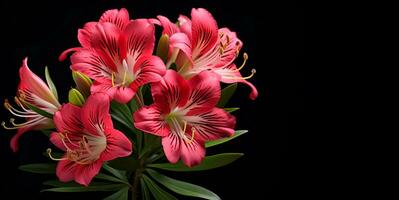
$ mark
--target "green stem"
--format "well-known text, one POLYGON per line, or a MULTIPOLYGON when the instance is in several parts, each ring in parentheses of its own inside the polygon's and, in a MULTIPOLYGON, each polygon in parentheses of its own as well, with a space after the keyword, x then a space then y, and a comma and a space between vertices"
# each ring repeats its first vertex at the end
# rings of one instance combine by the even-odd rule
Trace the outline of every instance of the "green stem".
POLYGON ((134 176, 132 190, 131 189, 132 193, 132 200, 138 200, 139 198, 138 193, 138 189, 140 181, 141 175, 143 170, 141 167, 137 169, 134 176))

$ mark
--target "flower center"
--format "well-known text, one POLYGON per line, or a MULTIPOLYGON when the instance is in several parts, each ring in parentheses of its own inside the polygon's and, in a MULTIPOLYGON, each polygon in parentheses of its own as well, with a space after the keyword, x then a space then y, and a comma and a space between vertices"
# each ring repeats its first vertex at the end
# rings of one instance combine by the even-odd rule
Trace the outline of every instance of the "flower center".
POLYGON ((178 109, 175 109, 175 111, 168 114, 165 118, 165 120, 168 124, 171 130, 171 134, 176 134, 181 138, 185 140, 186 142, 191 143, 194 139, 195 132, 195 128, 193 126, 191 129, 191 137, 190 139, 186 133, 187 126, 187 122, 184 118, 182 114, 183 113, 180 113, 178 109))
POLYGON ((88 164, 92 163, 98 159, 103 151, 106 149, 106 139, 104 135, 100 136, 94 136, 87 134, 83 135, 78 141, 74 141, 68 136, 68 132, 58 133, 63 144, 67 150, 66 157, 62 158, 54 158, 51 154, 51 148, 47 149, 47 153, 52 160, 63 160, 67 159, 71 161, 75 162, 79 164, 88 164))
POLYGON ((122 66, 118 67, 118 72, 114 73, 113 72, 111 76, 112 80, 112 84, 114 87, 117 86, 123 86, 127 87, 128 86, 133 82, 135 78, 133 72, 133 70, 129 68, 128 64, 125 59, 122 62, 122 66))

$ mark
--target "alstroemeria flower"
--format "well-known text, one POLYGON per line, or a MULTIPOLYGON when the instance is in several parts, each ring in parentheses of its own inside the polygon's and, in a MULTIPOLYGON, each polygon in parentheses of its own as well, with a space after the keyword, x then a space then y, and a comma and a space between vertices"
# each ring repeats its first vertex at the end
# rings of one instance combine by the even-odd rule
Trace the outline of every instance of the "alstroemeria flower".
POLYGON ((205 9, 200 8, 198 9, 192 9, 191 16, 191 20, 185 16, 178 17, 178 25, 171 23, 169 19, 163 16, 158 16, 158 23, 155 19, 151 22, 160 24, 163 28, 163 34, 169 35, 170 39, 170 53, 167 68, 174 61, 177 65, 177 70, 181 75, 187 79, 206 70, 211 70, 220 76, 222 82, 227 83, 241 82, 247 84, 251 89, 250 98, 255 99, 258 94, 257 90, 254 85, 246 80, 252 77, 256 72, 254 68, 251 75, 243 78, 239 71, 245 66, 248 55, 244 52, 244 62, 238 69, 233 62, 238 55, 243 43, 237 38, 236 33, 231 31, 227 28, 218 28, 217 24, 212 15, 205 9))
POLYGON ((166 69, 164 64, 160 58, 152 55, 155 40, 154 31, 154 25, 146 19, 129 20, 129 15, 126 9, 119 10, 110 10, 104 13, 98 22, 88 22, 78 33, 78 38, 82 47, 72 48, 65 51, 60 55, 60 60, 64 60, 69 52, 74 52, 71 57, 71 69, 85 74, 94 80, 91 90, 92 93, 99 92, 104 92, 108 94, 120 103, 126 103, 134 96, 138 88, 147 83, 156 82, 160 80, 164 74, 166 69))
POLYGON ((30 109, 28 105, 30 105, 40 109, 50 114, 54 114, 59 108, 61 106, 58 101, 55 95, 51 91, 44 81, 35 74, 30 70, 27 64, 27 58, 25 58, 19 71, 20 78, 20 82, 18 88, 18 95, 14 99, 16 104, 20 107, 19 109, 14 107, 6 100, 4 103, 5 108, 12 114, 17 117, 24 118, 27 120, 23 123, 15 123, 15 119, 11 117, 10 121, 13 126, 8 128, 3 121, 2 126, 6 129, 18 129, 17 134, 12 137, 10 145, 13 151, 16 152, 18 149, 18 141, 22 134, 30 130, 39 130, 51 128, 54 126, 51 118, 45 117, 41 115, 30 109))
POLYGON ((180 75, 172 70, 168 70, 162 81, 152 84, 152 93, 154 101, 152 105, 143 107, 134 113, 134 123, 135 127, 143 131, 162 137, 162 143, 165 154, 167 158, 170 162, 175 163, 181 158, 187 166, 191 166, 199 164, 205 156, 205 151, 204 142, 234 135, 235 117, 224 111, 223 109, 215 107, 220 97, 220 85, 218 76, 212 72, 204 71, 193 77, 187 81, 180 75))
POLYGON ((50 157, 54 160, 59 160, 56 170, 56 174, 62 182, 74 180, 79 183, 87 186, 102 167, 103 162, 130 155, 132 151, 132 145, 128 138, 121 132, 113 128, 113 124, 109 113, 110 103, 110 97, 104 93, 97 93, 90 96, 82 108, 71 104, 65 104, 59 111, 55 113, 54 120, 55 125, 58 132, 53 132, 50 136, 51 142, 59 148, 66 152, 62 158, 54 158, 51 154, 51 149, 47 150, 50 157))

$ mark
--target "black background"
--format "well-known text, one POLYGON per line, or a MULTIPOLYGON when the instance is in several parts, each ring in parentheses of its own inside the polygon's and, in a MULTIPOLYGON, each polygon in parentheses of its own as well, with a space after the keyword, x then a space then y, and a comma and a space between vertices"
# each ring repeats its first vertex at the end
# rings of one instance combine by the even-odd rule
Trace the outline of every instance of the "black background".
MULTIPOLYGON (((159 1, 145 0, 58 1, 50 0, 30 1, 2 0, 0 7, 2 37, 0 45, 1 53, 1 97, 11 99, 15 95, 18 82, 18 70, 24 57, 29 56, 28 64, 32 71, 44 78, 44 66, 48 65, 62 102, 66 102, 67 92, 73 83, 70 75, 69 62, 58 62, 57 58, 62 51, 68 48, 78 46, 77 30, 89 21, 97 21, 103 12, 109 9, 127 7, 131 18, 150 18, 160 14, 168 17, 173 21, 181 14, 190 15, 191 8, 204 7, 212 13, 220 27, 228 27, 236 32, 244 44, 242 52, 247 52, 250 58, 246 68, 242 70, 242 74, 250 74, 251 68, 256 68, 257 74, 250 81, 256 85, 260 94, 256 102, 248 99, 249 89, 241 84, 229 105, 242 108, 235 113, 238 122, 237 129, 248 129, 250 132, 229 144, 222 145, 209 150, 208 155, 224 152, 244 152, 245 156, 231 165, 210 171, 168 175, 204 186, 219 194, 224 199, 269 199, 289 192, 293 181, 291 175, 300 172, 294 168, 300 164, 289 160, 294 153, 289 149, 293 138, 297 138, 302 132, 302 127, 308 113, 306 104, 311 103, 311 98, 318 94, 318 81, 305 78, 306 71, 303 66, 304 42, 303 8, 295 2, 271 3, 247 0, 236 2, 229 0, 165 0, 159 1)), ((49 145, 45 136, 37 132, 26 133, 20 140, 20 151, 14 155, 9 148, 9 141, 14 133, 1 129, 0 134, 0 158, 1 162, 0 179, 0 191, 1 199, 11 199, 10 194, 13 199, 27 196, 31 199, 61 199, 90 197, 94 199, 106 196, 109 193, 69 194, 40 193, 44 181, 55 177, 26 173, 18 170, 17 167, 22 164, 46 161, 42 154, 49 145)), ((5 121, 11 116, 2 108, 0 120, 5 121)), ((240 57, 236 63, 242 62, 240 57)))

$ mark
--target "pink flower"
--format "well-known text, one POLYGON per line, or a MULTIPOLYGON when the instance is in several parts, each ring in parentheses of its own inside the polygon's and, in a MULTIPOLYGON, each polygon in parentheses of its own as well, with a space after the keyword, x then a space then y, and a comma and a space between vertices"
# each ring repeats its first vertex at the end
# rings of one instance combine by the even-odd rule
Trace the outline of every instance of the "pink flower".
POLYGON ((110 104, 110 97, 104 93, 97 93, 90 96, 82 108, 70 104, 66 104, 62 106, 61 110, 55 113, 54 120, 55 125, 58 132, 53 132, 50 137, 51 142, 59 148, 66 152, 62 158, 53 158, 51 154, 51 149, 48 149, 49 156, 54 160, 59 160, 56 170, 56 174, 62 182, 74 180, 79 183, 87 186, 91 181, 94 176, 98 173, 104 161, 108 161, 120 157, 124 157, 130 155, 132 151, 132 144, 126 136, 118 130, 114 129, 109 112, 110 104))
POLYGON ((134 113, 134 123, 135 127, 143 131, 162 137, 162 143, 165 154, 167 158, 170 162, 175 163, 181 158, 186 165, 191 167, 200 163, 205 155, 204 141, 213 140, 234 135, 235 117, 226 112, 222 109, 214 107, 220 98, 220 86, 218 77, 214 73, 206 71, 200 73, 187 81, 180 75, 172 70, 168 70, 162 81, 152 84, 152 93, 154 101, 152 105, 143 107, 134 113))
POLYGON ((58 101, 57 98, 51 91, 44 81, 42 80, 35 74, 30 70, 27 64, 27 58, 25 58, 19 71, 20 77, 20 82, 18 88, 18 95, 14 98, 15 102, 21 109, 14 108, 7 100, 4 103, 5 108, 9 110, 9 112, 18 117, 25 118, 26 122, 19 124, 15 122, 14 118, 11 118, 10 121, 14 127, 7 127, 3 121, 2 126, 6 129, 18 129, 18 133, 12 137, 10 146, 15 153, 18 149, 18 141, 22 134, 30 130, 39 130, 51 128, 53 127, 53 123, 51 118, 45 117, 32 110, 31 110, 29 106, 33 106, 42 110, 46 112, 50 115, 55 113, 59 108, 61 106, 58 101))
POLYGON ((159 21, 153 20, 154 23, 160 24, 163 28, 163 34, 170 35, 170 53, 167 65, 168 68, 172 62, 176 62, 178 72, 187 79, 206 70, 211 70, 220 76, 222 82, 227 83, 241 82, 246 84, 250 87, 252 91, 250 95, 250 99, 254 99, 258 96, 257 88, 246 80, 252 77, 256 72, 254 68, 251 75, 247 77, 242 77, 240 71, 245 65, 248 55, 244 52, 244 62, 238 69, 233 62, 238 55, 243 43, 237 38, 236 33, 231 31, 227 28, 218 28, 217 24, 212 15, 207 10, 200 8, 198 9, 192 9, 191 16, 191 20, 187 17, 181 15, 178 19, 178 25, 171 23, 169 19, 162 16, 158 16, 159 21))
POLYGON ((126 103, 134 96, 138 88, 147 83, 156 82, 160 80, 164 74, 166 69, 164 64, 160 58, 152 55, 155 40, 154 31, 154 26, 146 19, 129 20, 129 15, 126 9, 112 10, 107 11, 103 14, 98 22, 88 22, 78 33, 78 38, 82 47, 72 48, 65 51, 60 55, 60 60, 64 60, 69 52, 74 52, 71 57, 71 69, 85 74, 95 80, 91 89, 91 93, 100 92, 104 92, 108 94, 120 103, 126 103))

